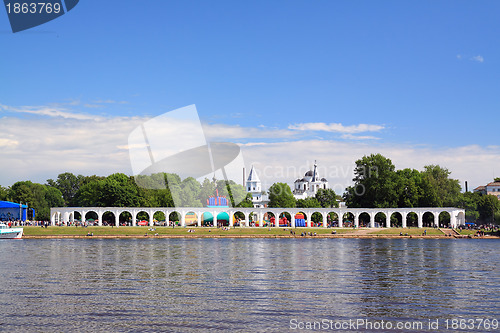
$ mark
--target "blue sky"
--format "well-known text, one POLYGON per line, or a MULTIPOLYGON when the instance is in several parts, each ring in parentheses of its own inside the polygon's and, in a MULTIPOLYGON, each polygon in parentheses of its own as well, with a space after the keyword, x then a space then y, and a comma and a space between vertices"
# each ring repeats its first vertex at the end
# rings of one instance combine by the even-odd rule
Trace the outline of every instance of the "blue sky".
MULTIPOLYGON (((20 178, 29 178, 42 182, 66 170, 83 174, 126 171, 126 154, 113 150, 119 137, 108 138, 110 126, 102 122, 120 123, 130 119, 145 119, 194 103, 203 122, 227 134, 226 139, 246 145, 250 151, 244 159, 262 167, 268 164, 311 164, 315 158, 325 165, 350 165, 364 153, 381 152, 393 160, 398 168, 409 167, 420 169, 426 164, 437 163, 449 168, 455 177, 477 186, 500 174, 497 124, 500 104, 500 3, 496 1, 287 1, 139 1, 108 0, 104 1, 81 1, 69 14, 25 32, 11 33, 6 13, 0 9, 0 123, 0 146, 17 149, 15 153, 4 149, 4 159, 10 166, 0 165, 0 184, 7 185, 20 178), (54 158, 50 151, 66 157, 56 166, 24 166, 28 157, 46 161, 54 158), (106 165, 95 161, 94 150, 116 153, 116 159, 106 165), (94 137, 85 151, 77 130, 91 132, 79 135, 107 137, 103 142, 94 137), (26 135, 47 136, 47 142, 27 141, 26 135), (302 159, 289 157, 294 152, 303 152, 302 159), (35 152, 26 147, 40 145, 35 152)), ((285 175, 288 182, 298 175, 285 175)))

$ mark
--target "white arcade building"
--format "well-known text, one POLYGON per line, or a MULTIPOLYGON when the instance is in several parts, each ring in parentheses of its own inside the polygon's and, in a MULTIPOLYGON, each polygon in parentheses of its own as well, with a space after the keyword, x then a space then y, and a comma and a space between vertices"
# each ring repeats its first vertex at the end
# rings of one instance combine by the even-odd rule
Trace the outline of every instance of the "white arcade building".
POLYGON ((294 183, 293 195, 297 199, 305 199, 309 197, 314 197, 319 189, 328 189, 328 181, 324 178, 320 178, 319 173, 318 175, 316 160, 314 164, 314 169, 307 171, 302 179, 297 179, 294 183))

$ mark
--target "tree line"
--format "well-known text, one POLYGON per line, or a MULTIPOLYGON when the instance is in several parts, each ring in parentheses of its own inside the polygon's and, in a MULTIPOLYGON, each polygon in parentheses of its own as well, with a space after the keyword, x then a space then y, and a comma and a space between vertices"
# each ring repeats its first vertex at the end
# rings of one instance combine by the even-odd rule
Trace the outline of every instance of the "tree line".
MULTIPOLYGON (((375 208, 456 207, 465 209, 467 222, 500 223, 500 201, 496 196, 469 192, 462 193, 459 180, 450 178, 451 171, 438 165, 428 165, 421 171, 408 168, 397 170, 391 160, 378 153, 363 157, 355 162, 353 185, 346 188, 341 198, 349 208, 375 208)), ((296 207, 305 208, 334 207, 339 197, 331 190, 319 190, 315 198, 295 199, 289 186, 283 183, 275 183, 269 188, 270 207, 296 207)), ((497 177, 494 181, 500 181, 497 177)))
MULTIPOLYGON (((500 223, 500 202, 496 196, 467 192, 463 194, 458 180, 450 178, 450 171, 437 165, 428 165, 421 171, 407 168, 397 171, 391 160, 379 154, 371 154, 356 161, 352 186, 347 187, 341 197, 331 189, 319 189, 315 197, 304 199, 295 199, 288 184, 279 182, 273 184, 268 190, 269 200, 268 207, 284 207, 317 208, 338 207, 339 201, 345 201, 346 205, 351 208, 426 207, 456 207, 465 209, 467 222, 500 223)), ((179 206, 202 207, 206 205, 206 199, 218 191, 219 195, 226 196, 231 202, 232 206, 252 207, 252 195, 246 192, 244 187, 232 181, 211 181, 206 179, 201 183, 191 177, 182 180, 177 174, 158 174, 133 178, 122 173, 115 173, 106 177, 77 175, 67 172, 58 175, 55 180, 49 179, 44 185, 27 181, 20 181, 7 188, 0 186, 0 200, 24 203, 37 211, 36 219, 48 221, 51 207, 173 207, 175 203, 179 206)))
POLYGON ((141 176, 140 182, 135 178, 119 172, 106 177, 77 175, 67 172, 58 175, 55 180, 49 179, 46 184, 40 184, 29 181, 20 181, 7 188, 0 186, 0 199, 18 203, 23 203, 36 210, 36 220, 49 220, 50 207, 174 207, 175 202, 178 206, 191 207, 203 207, 207 198, 214 195, 218 191, 219 195, 228 197, 233 206, 237 204, 243 207, 252 207, 251 195, 246 193, 244 187, 232 181, 219 180, 214 182, 206 179, 201 183, 191 177, 182 180, 177 174, 157 174, 149 177, 141 176), (149 181, 163 186, 145 188, 137 185, 149 181))

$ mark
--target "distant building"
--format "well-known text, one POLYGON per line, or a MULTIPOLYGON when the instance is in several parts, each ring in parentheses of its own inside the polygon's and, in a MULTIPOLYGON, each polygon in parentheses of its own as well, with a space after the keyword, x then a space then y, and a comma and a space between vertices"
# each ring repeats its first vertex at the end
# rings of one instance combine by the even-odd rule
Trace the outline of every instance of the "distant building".
POLYGON ((488 184, 484 186, 480 186, 472 190, 476 193, 487 194, 496 196, 500 201, 500 182, 496 181, 488 184))
POLYGON ((252 201, 255 207, 259 208, 260 207, 266 207, 269 200, 266 194, 262 190, 261 182, 253 166, 252 167, 248 177, 245 183, 245 185, 247 192, 252 194, 252 201))
POLYGON ((475 193, 486 194, 486 187, 484 186, 479 186, 472 191, 475 193))
POLYGON ((324 178, 320 178, 319 174, 318 174, 316 161, 315 160, 314 169, 306 172, 303 178, 295 180, 294 185, 293 194, 296 199, 305 199, 309 197, 315 197, 315 196, 319 189, 328 189, 328 181, 324 178))

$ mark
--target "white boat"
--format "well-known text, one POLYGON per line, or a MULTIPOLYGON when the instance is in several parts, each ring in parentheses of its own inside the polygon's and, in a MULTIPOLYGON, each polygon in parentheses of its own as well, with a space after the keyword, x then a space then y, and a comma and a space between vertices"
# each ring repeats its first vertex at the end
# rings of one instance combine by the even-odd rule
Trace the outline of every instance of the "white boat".
POLYGON ((23 230, 23 228, 10 228, 5 224, 4 223, 0 223, 0 239, 18 239, 22 238, 23 230))

